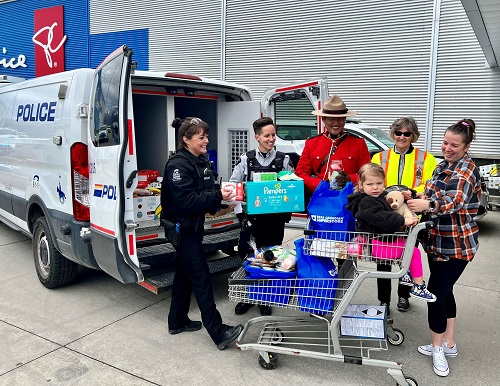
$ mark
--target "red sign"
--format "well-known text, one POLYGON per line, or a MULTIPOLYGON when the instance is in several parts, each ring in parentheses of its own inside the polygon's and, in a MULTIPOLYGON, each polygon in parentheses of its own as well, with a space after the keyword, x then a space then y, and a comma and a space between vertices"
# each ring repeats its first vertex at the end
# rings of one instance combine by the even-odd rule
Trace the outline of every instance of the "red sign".
POLYGON ((67 37, 64 33, 64 6, 56 6, 54 7, 39 9, 34 11, 34 33, 32 40, 35 46, 35 73, 37 77, 64 71, 64 64, 65 58, 64 51, 64 47, 67 37))

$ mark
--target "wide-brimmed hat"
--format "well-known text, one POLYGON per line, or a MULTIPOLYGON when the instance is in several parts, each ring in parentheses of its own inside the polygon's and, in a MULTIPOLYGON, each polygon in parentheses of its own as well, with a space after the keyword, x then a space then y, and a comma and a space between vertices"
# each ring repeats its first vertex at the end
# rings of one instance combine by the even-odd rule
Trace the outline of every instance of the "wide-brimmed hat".
POLYGON ((312 111, 312 114, 320 116, 329 117, 346 117, 356 115, 357 113, 356 111, 347 109, 345 104, 340 97, 334 95, 329 97, 321 110, 312 111))

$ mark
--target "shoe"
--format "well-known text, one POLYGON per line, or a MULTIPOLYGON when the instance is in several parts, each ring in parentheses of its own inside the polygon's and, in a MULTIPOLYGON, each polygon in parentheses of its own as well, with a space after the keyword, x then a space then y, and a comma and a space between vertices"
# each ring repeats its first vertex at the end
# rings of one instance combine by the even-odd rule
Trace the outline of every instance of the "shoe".
POLYGON ((443 377, 447 376, 449 374, 449 370, 448 363, 445 356, 443 347, 441 346, 437 346, 433 347, 432 355, 433 359, 433 368, 436 375, 443 377))
POLYGON ((435 302, 437 298, 436 297, 435 295, 428 291, 425 285, 425 283, 424 283, 420 285, 415 284, 411 290, 410 292, 410 296, 417 299, 427 302, 435 302))
POLYGON ((168 331, 170 335, 175 335, 184 332, 190 332, 200 330, 202 327, 202 323, 199 321, 189 321, 183 327, 176 329, 169 329, 168 331))
POLYGON ((408 271, 404 276, 399 279, 399 284, 413 287, 414 285, 415 284, 411 275, 408 271))
MULTIPOLYGON (((457 357, 458 355, 457 345, 456 344, 452 347, 448 347, 448 345, 443 340, 443 348, 445 356, 453 357, 457 357)), ((418 352, 424 355, 428 356, 432 356, 433 348, 432 344, 427 344, 429 345, 423 345, 418 347, 418 352)))
POLYGON ((264 305, 259 305, 260 313, 263 316, 268 316, 272 314, 272 308, 270 306, 264 305))
POLYGON ((235 314, 238 315, 242 315, 246 313, 250 308, 254 306, 254 304, 239 302, 235 307, 235 314))
POLYGON ((403 297, 399 297, 399 299, 397 305, 397 310, 403 312, 407 312, 410 308, 410 306, 409 299, 407 299, 403 297))
POLYGON ((223 335, 222 340, 218 345, 217 343, 217 348, 220 350, 224 350, 225 348, 236 340, 243 329, 243 325, 240 324, 236 326, 229 326, 226 330, 223 335))
POLYGON ((390 305, 389 303, 381 302, 380 301, 380 306, 385 306, 386 308, 386 314, 388 318, 390 315, 390 305))

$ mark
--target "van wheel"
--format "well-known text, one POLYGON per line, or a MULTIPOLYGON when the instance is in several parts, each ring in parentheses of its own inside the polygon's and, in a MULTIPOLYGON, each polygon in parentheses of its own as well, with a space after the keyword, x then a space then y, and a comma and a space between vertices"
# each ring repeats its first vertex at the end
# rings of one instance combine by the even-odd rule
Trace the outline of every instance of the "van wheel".
POLYGON ((33 236, 33 247, 35 267, 40 282, 47 288, 56 288, 70 283, 75 280, 79 265, 67 259, 55 248, 49 228, 45 217, 40 217, 35 221, 33 236))

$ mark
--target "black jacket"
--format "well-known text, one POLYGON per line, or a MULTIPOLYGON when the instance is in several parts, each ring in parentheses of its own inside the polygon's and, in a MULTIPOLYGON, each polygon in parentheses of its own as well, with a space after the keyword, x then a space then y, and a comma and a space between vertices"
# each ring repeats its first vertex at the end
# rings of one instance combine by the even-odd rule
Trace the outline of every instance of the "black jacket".
POLYGON ((404 225, 405 220, 403 216, 393 211, 390 207, 385 198, 385 191, 380 197, 372 197, 363 192, 359 192, 348 195, 348 202, 346 209, 350 210, 353 215, 356 219, 356 230, 361 232, 380 233, 386 233, 391 234, 401 230, 404 225))
POLYGON ((162 217, 173 222, 180 222, 183 227, 191 227, 195 224, 197 220, 203 223, 206 213, 215 214, 219 208, 222 198, 222 194, 219 186, 216 182, 217 177, 212 165, 204 155, 196 157, 186 149, 179 149, 177 153, 168 160, 164 172, 161 193, 162 217))

